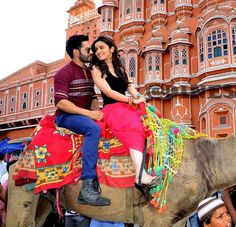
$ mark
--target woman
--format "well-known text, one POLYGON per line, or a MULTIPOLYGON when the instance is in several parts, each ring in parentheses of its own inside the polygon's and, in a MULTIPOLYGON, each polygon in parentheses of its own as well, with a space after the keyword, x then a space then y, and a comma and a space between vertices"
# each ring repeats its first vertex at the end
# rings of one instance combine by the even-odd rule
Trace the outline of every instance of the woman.
POLYGON ((206 199, 199 203, 197 211, 198 216, 200 220, 204 227, 231 227, 232 225, 232 220, 230 215, 223 201, 222 200, 215 197, 211 197, 206 199))
POLYGON ((141 120, 140 112, 131 104, 139 104, 145 102, 144 98, 138 93, 133 84, 129 79, 125 71, 125 69, 122 65, 118 55, 118 50, 112 39, 104 36, 100 36, 92 43, 92 50, 94 54, 92 61, 92 66, 91 71, 94 82, 101 91, 104 105, 103 112, 104 113, 103 120, 113 133, 129 150, 135 168, 136 176, 136 187, 143 192, 142 189, 147 186, 151 188, 156 186, 160 183, 158 178, 150 175, 145 171, 143 171, 142 163, 145 137, 144 129, 141 120), (124 94, 127 90, 131 95, 131 97, 124 94), (140 170, 141 173, 139 177, 140 170))

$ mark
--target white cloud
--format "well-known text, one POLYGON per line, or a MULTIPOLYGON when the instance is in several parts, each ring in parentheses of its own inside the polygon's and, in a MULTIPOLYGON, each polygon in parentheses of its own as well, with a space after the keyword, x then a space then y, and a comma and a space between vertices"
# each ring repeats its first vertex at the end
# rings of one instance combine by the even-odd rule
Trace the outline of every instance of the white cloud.
MULTIPOLYGON (((0 41, 0 54, 1 58, 0 73, 0 79, 1 79, 37 60, 49 63, 63 58, 65 54, 65 49, 66 31, 69 13, 65 12, 77 2, 74 0, 11 0, 12 1, 4 0, 0 0, 0 22, 1 20, 0 28, 1 32, 0 41)), ((100 0, 93 1, 98 5, 102 4, 100 0)))

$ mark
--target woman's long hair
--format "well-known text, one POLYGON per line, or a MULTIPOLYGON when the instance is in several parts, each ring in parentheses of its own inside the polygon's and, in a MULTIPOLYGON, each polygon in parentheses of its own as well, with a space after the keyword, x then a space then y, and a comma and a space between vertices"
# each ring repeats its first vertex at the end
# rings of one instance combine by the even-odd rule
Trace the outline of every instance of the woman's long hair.
POLYGON ((108 37, 104 36, 99 36, 93 43, 91 48, 94 54, 93 55, 92 61, 91 63, 91 67, 94 66, 98 68, 101 71, 102 77, 109 73, 109 69, 106 63, 105 62, 98 59, 95 53, 95 44, 100 41, 104 42, 107 45, 111 48, 114 47, 114 51, 112 54, 112 63, 117 77, 122 78, 126 85, 128 86, 128 77, 124 66, 121 62, 120 58, 118 54, 118 50, 117 47, 112 39, 108 37))

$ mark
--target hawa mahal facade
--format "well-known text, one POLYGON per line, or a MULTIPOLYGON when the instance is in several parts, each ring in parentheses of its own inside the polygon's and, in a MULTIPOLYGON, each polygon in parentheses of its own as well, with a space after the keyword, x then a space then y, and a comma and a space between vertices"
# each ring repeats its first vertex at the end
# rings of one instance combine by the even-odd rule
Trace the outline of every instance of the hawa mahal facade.
MULTIPOLYGON (((92 0, 77 0, 74 5, 67 11, 69 15, 68 26, 66 33, 67 38, 73 34, 88 34, 92 42, 100 34, 113 37, 118 47, 121 59, 138 90, 147 97, 149 101, 159 109, 163 116, 177 122, 186 124, 208 134, 211 137, 221 138, 236 134, 236 32, 236 1, 230 0, 103 0, 101 5, 97 10, 92 0)), ((29 136, 40 119, 46 114, 53 114, 55 110, 53 94, 54 93, 53 78, 57 70, 70 60, 67 55, 65 58, 48 64, 37 61, 12 74, 0 81, 0 139, 5 137, 14 138, 29 136)))

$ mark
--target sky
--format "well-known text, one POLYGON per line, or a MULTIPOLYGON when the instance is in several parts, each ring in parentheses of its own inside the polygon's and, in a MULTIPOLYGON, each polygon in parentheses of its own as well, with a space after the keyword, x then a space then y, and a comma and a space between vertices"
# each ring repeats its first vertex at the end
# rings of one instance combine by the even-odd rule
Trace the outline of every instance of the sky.
MULTIPOLYGON (((28 65, 38 60, 43 62, 48 63, 64 58, 65 54, 66 29, 67 27, 69 15, 66 11, 73 6, 76 0, 0 0, 0 69, 0 80, 28 65)), ((101 5, 102 0, 94 0, 98 7, 101 5)))

